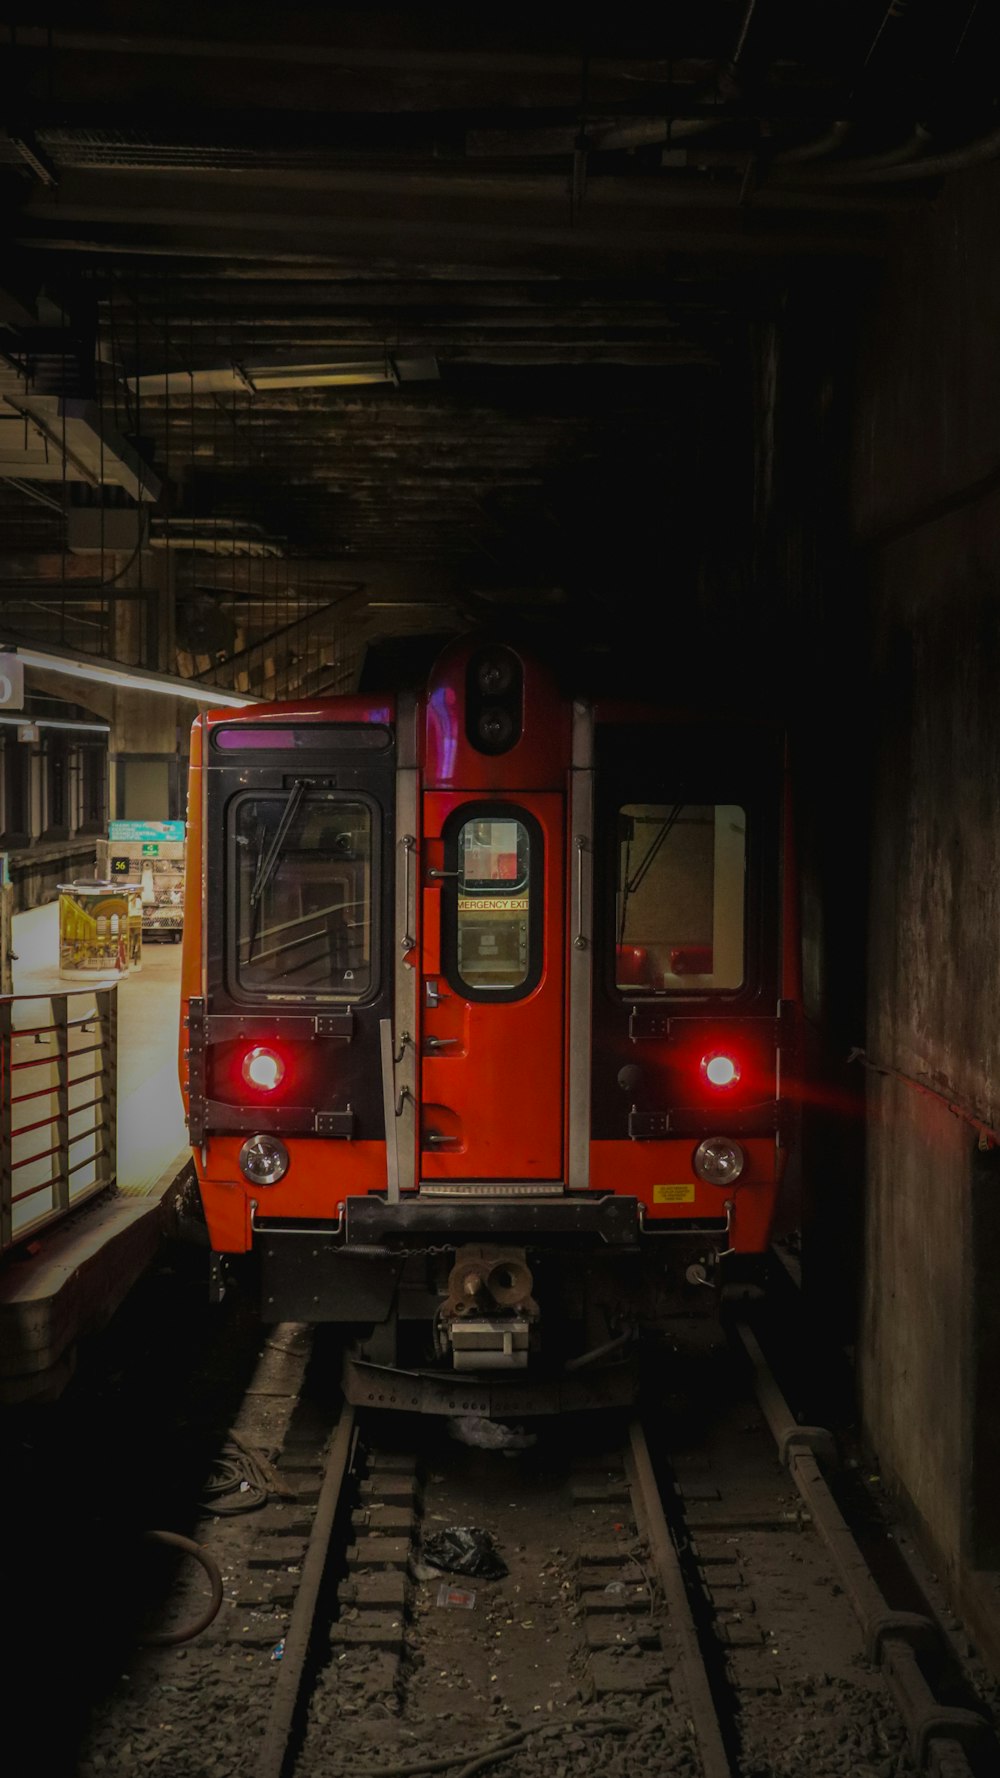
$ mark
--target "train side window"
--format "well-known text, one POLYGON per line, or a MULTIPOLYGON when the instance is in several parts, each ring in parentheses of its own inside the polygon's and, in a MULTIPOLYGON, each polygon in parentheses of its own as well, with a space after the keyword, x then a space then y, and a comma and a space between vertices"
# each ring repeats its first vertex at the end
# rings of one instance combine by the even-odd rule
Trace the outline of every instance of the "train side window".
POLYGON ((503 817, 474 818, 463 823, 458 835, 457 924, 457 974, 464 985, 480 993, 509 993, 524 986, 530 972, 531 844, 528 830, 520 820, 503 817))
POLYGON ((620 807, 616 909, 616 988, 630 996, 645 992, 694 993, 739 989, 745 980, 746 813, 739 805, 654 804, 636 803, 620 807))
POLYGON ((367 801, 308 797, 297 784, 288 794, 247 794, 236 799, 229 819, 234 852, 235 924, 231 954, 236 989, 245 997, 364 999, 373 987, 373 813, 367 801))

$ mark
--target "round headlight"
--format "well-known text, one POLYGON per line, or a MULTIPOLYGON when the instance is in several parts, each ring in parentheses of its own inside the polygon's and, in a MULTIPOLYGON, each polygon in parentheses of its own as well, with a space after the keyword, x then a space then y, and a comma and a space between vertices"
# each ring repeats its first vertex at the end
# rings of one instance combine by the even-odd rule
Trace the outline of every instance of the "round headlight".
POLYGON ((694 1154, 693 1165, 696 1175, 705 1182, 717 1186, 724 1187, 735 1183, 743 1172, 745 1161, 745 1154, 740 1144, 726 1137, 718 1136, 707 1138, 700 1143, 694 1154))
POLYGON ((287 1148, 279 1138, 266 1134, 250 1136, 242 1146, 239 1156, 239 1167, 245 1179, 253 1185, 273 1185, 282 1179, 289 1168, 290 1160, 287 1148))

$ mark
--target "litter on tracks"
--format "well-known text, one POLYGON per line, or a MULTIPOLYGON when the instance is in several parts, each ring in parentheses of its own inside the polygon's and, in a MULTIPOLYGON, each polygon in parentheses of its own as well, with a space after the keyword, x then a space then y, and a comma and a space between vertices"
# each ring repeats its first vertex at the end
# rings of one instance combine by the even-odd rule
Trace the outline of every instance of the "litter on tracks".
POLYGON ((424 1541, 421 1553, 423 1561, 438 1569, 446 1572, 490 1580, 504 1578, 508 1573, 507 1566, 497 1552, 492 1537, 482 1528, 466 1526, 450 1526, 443 1531, 434 1533, 424 1541))
POLYGON ((438 1590, 437 1599, 438 1607, 469 1610, 475 1609, 476 1592, 465 1589, 450 1586, 446 1583, 442 1583, 438 1590))

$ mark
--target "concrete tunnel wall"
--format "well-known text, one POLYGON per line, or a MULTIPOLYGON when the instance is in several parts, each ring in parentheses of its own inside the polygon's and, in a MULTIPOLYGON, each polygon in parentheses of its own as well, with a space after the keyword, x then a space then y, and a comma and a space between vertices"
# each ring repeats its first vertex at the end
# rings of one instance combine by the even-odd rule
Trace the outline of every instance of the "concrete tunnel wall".
POLYGON ((1000 328, 998 324, 1000 167, 948 181, 934 202, 902 228, 863 323, 855 396, 852 503, 860 566, 870 591, 870 751, 871 849, 867 1050, 870 1061, 936 1088, 943 1098, 926 1096, 896 1077, 869 1073, 865 1271, 859 1365, 865 1427, 888 1480, 910 1500, 941 1561, 963 1589, 973 1570, 1000 1566, 1000 1475, 994 1378, 1000 1354, 993 1276, 1000 1237, 1000 1177, 970 1124, 948 1110, 945 1100, 959 1103, 988 1124, 1000 1127, 1000 328))

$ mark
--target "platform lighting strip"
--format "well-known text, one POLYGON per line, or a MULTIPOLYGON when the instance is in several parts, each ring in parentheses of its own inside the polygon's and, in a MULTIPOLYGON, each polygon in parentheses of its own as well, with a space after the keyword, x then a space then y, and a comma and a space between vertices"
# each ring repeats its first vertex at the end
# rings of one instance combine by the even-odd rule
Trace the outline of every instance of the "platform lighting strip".
POLYGON ((262 701, 258 696, 226 691, 175 676, 109 665, 82 657, 45 651, 15 644, 10 650, 27 666, 85 680, 90 683, 157 693, 187 699, 211 707, 245 707, 262 701))
POLYGON ((67 730, 105 735, 110 733, 110 725, 104 723, 36 717, 26 713, 20 715, 0 715, 0 724, 11 727, 67 730))

